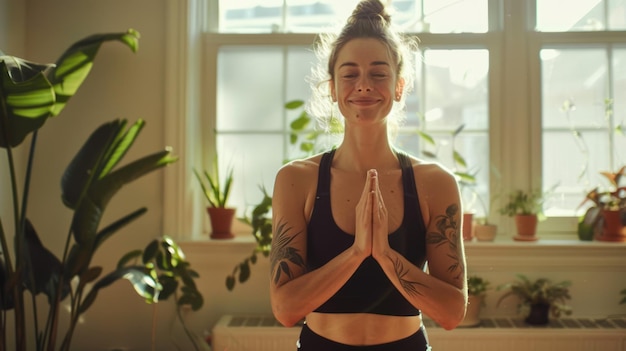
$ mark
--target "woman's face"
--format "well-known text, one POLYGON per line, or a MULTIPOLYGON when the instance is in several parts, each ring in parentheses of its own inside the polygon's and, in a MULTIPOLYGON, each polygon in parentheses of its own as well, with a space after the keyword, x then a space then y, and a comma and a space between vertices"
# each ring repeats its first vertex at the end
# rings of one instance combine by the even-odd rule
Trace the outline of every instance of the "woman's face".
POLYGON ((337 102, 342 115, 349 121, 363 122, 368 121, 384 120, 390 112, 394 101, 399 99, 402 92, 402 83, 397 78, 397 70, 395 62, 392 58, 388 49, 381 41, 371 38, 359 38, 348 41, 338 53, 334 69, 334 79, 331 83, 331 93, 333 100, 337 102))

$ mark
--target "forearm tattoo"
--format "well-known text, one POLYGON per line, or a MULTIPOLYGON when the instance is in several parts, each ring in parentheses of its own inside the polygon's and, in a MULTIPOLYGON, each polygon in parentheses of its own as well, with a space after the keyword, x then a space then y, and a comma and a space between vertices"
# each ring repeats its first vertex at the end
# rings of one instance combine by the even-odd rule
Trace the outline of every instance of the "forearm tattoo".
POLYGON ((459 210, 459 206, 457 204, 453 204, 448 206, 444 215, 440 215, 435 218, 436 222, 436 231, 428 232, 426 240, 428 244, 432 244, 439 246, 447 244, 449 248, 448 257, 452 260, 452 264, 448 267, 448 271, 455 274, 454 279, 457 280, 461 280, 464 269, 464 265, 459 256, 459 243, 460 239, 459 232, 459 224, 457 220, 459 210))
POLYGON ((418 289, 420 287, 426 287, 425 284, 407 279, 407 275, 409 270, 404 268, 402 261, 397 257, 394 261, 390 256, 389 258, 394 265, 394 270, 399 281, 404 290, 411 296, 423 295, 418 289))
POLYGON ((284 273, 287 277, 292 278, 293 274, 288 263, 289 262, 301 268, 305 269, 305 262, 298 250, 290 245, 294 238, 300 235, 302 232, 291 233, 292 228, 288 227, 286 223, 280 220, 276 227, 276 228, 273 238, 274 243, 270 253, 271 273, 273 277, 274 284, 277 284, 284 273))

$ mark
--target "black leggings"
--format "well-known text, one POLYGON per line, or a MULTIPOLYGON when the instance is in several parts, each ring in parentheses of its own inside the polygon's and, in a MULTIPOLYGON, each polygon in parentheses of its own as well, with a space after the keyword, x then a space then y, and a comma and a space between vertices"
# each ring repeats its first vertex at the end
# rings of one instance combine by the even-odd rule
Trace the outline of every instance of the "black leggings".
POLYGON ((430 351, 431 349, 428 343, 428 339, 425 330, 423 326, 415 333, 409 337, 388 343, 362 346, 345 345, 328 339, 313 332, 305 323, 301 331, 300 337, 297 343, 297 350, 300 351, 430 351))

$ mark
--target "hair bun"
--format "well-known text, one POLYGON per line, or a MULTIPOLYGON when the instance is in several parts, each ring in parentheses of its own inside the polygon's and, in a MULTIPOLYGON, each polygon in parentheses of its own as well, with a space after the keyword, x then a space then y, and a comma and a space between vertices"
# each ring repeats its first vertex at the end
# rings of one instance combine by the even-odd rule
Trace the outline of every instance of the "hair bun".
POLYGON ((380 20, 384 23, 390 23, 391 17, 387 11, 384 4, 379 0, 361 0, 358 4, 354 10, 348 22, 355 22, 361 20, 373 21, 380 20))

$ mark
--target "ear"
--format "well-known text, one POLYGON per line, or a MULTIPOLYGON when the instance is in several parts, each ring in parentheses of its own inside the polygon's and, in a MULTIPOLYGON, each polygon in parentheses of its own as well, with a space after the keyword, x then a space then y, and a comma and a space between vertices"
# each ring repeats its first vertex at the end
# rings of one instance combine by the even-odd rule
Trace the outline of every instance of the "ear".
POLYGON ((401 98, 403 93, 405 82, 406 81, 402 78, 399 78, 396 83, 395 95, 395 99, 396 101, 400 101, 401 98))
POLYGON ((333 102, 337 102, 336 90, 335 89, 334 80, 330 79, 328 83, 329 85, 329 87, 331 98, 333 102))

